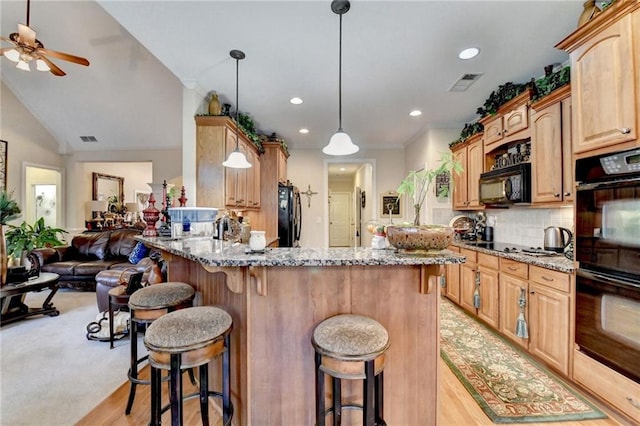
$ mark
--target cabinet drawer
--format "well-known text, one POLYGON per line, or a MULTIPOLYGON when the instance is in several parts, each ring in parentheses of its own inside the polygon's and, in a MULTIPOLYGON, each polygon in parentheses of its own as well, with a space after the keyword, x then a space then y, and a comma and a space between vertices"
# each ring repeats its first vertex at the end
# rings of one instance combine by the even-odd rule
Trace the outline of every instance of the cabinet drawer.
POLYGON ((551 270, 535 266, 531 266, 529 272, 530 280, 551 288, 568 293, 570 292, 570 276, 569 274, 551 270))
POLYGON ((472 250, 461 248, 460 250, 460 254, 464 256, 466 256, 466 263, 475 263, 477 262, 477 258, 478 252, 472 250))
POLYGON ((620 410, 636 422, 640 424, 640 385, 594 360, 576 349, 574 356, 574 380, 587 388, 620 410))
POLYGON ((529 269, 527 264, 509 259, 504 258, 500 258, 500 270, 501 272, 516 276, 524 279, 528 279, 529 273, 529 269))
POLYGON ((490 255, 483 253, 478 253, 478 264, 492 269, 497 270, 499 269, 499 258, 496 256, 490 255))

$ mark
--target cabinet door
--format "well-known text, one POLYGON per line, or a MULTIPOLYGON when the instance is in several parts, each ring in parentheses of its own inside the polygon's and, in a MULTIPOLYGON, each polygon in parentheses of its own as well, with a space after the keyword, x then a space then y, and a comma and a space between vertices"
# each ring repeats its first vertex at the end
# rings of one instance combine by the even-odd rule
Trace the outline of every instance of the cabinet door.
POLYGON ((472 313, 476 314, 476 309, 473 302, 474 298, 474 294, 476 287, 476 282, 477 272, 475 264, 467 263, 460 265, 460 305, 465 309, 472 313))
POLYGON ((503 136, 503 118, 501 115, 497 115, 493 120, 487 121, 484 127, 484 138, 485 151, 488 152, 494 147, 499 145, 497 144, 502 140, 503 136))
POLYGON ((569 353, 570 343, 569 339, 570 317, 570 299, 568 294, 530 281, 529 289, 530 341, 529 349, 531 353, 537 356, 564 374, 568 374, 569 368, 569 353))
POLYGON ((579 153, 637 139, 637 117, 639 112, 635 100, 638 82, 638 77, 634 75, 634 67, 631 62, 634 55, 633 40, 632 15, 628 14, 602 31, 571 53, 571 72, 573 107, 574 153, 579 153))
POLYGON ((277 159, 277 166, 278 170, 277 174, 278 178, 278 182, 285 184, 287 183, 287 158, 285 152, 282 150, 278 150, 277 159))
MULTIPOLYGON (((246 153, 248 162, 253 166, 250 168, 246 169, 246 176, 245 180, 246 184, 246 207, 251 208, 255 207, 256 199, 256 160, 257 154, 251 149, 247 148, 246 153)), ((258 168, 258 174, 259 172, 259 165, 258 168)))
POLYGON ((508 138, 529 127, 529 121, 528 106, 525 102, 525 104, 519 106, 508 113, 504 115, 503 120, 504 129, 503 130, 503 137, 508 138))
POLYGON ((573 202, 575 194, 575 183, 574 164, 572 138, 572 101, 570 97, 562 101, 561 107, 562 139, 562 165, 563 177, 562 181, 563 201, 568 202, 573 202))
POLYGON ((481 206, 479 195, 479 181, 480 175, 483 171, 484 156, 483 153, 483 140, 479 139, 478 141, 468 146, 467 161, 468 172, 467 175, 467 196, 468 206, 471 207, 476 208, 481 206))
POLYGON ((562 167, 562 150, 561 105, 559 101, 532 114, 532 135, 531 139, 532 147, 532 203, 556 203, 562 201, 562 182, 563 178, 562 167))
MULTIPOLYGON (((225 205, 231 207, 237 206, 237 189, 238 169, 225 167, 225 205)), ((228 129, 226 131, 226 147, 225 158, 228 158, 229 154, 235 150, 236 146, 236 134, 228 129)))
MULTIPOLYGON (((444 292, 444 295, 455 303, 459 305, 460 303, 460 264, 447 264, 446 267, 446 284, 444 292)), ((450 247, 449 250, 459 253, 461 251, 456 247, 450 247)))
POLYGON ((529 325, 529 319, 527 302, 529 291, 528 286, 528 282, 520 278, 502 272, 499 274, 500 284, 499 296, 500 304, 500 311, 499 315, 500 321, 500 331, 510 339, 526 349, 528 348, 529 339, 516 336, 517 321, 520 315, 520 300, 523 290, 524 292, 525 304, 523 314, 527 325, 529 325))
POLYGON ((260 208, 261 204, 261 166, 260 155, 257 153, 252 151, 253 153, 253 168, 253 203, 248 207, 256 208, 260 208))
POLYGON ((478 317, 482 319, 488 324, 497 329, 499 328, 499 298, 498 271, 481 265, 478 268, 480 275, 480 306, 478 310, 478 317))
POLYGON ((465 147, 454 151, 454 158, 461 163, 464 169, 464 170, 459 176, 453 176, 454 184, 454 190, 452 199, 453 201, 453 210, 463 210, 467 208, 468 198, 467 183, 469 174, 467 156, 467 149, 465 147))

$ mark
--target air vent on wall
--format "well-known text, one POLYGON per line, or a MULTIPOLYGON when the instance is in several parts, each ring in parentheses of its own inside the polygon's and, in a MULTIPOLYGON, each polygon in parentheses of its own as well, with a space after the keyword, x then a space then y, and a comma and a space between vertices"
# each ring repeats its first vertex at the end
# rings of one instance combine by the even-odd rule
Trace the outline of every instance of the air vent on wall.
POLYGON ((480 73, 472 74, 474 73, 467 73, 469 74, 464 74, 450 87, 449 91, 456 92, 460 92, 465 91, 476 81, 484 74, 480 73))
POLYGON ((95 136, 80 136, 80 138, 83 142, 92 143, 98 142, 95 136))

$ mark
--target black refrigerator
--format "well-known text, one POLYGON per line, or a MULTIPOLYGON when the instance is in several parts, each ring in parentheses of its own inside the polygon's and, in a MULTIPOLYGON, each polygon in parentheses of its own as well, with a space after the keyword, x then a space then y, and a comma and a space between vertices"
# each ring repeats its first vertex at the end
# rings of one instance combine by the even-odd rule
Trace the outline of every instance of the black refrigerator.
POLYGON ((280 247, 298 247, 299 243, 301 228, 301 207, 300 192, 296 186, 279 184, 278 199, 278 234, 280 247))

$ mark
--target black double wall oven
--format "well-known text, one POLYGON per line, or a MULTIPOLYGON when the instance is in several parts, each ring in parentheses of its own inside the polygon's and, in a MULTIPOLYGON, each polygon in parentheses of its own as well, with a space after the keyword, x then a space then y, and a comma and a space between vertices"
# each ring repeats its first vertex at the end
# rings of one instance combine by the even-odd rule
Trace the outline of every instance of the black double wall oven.
POLYGON ((622 152, 576 160, 576 179, 578 183, 576 195, 576 228, 575 253, 579 266, 576 272, 576 323, 575 338, 580 351, 640 384, 640 148, 622 152))

